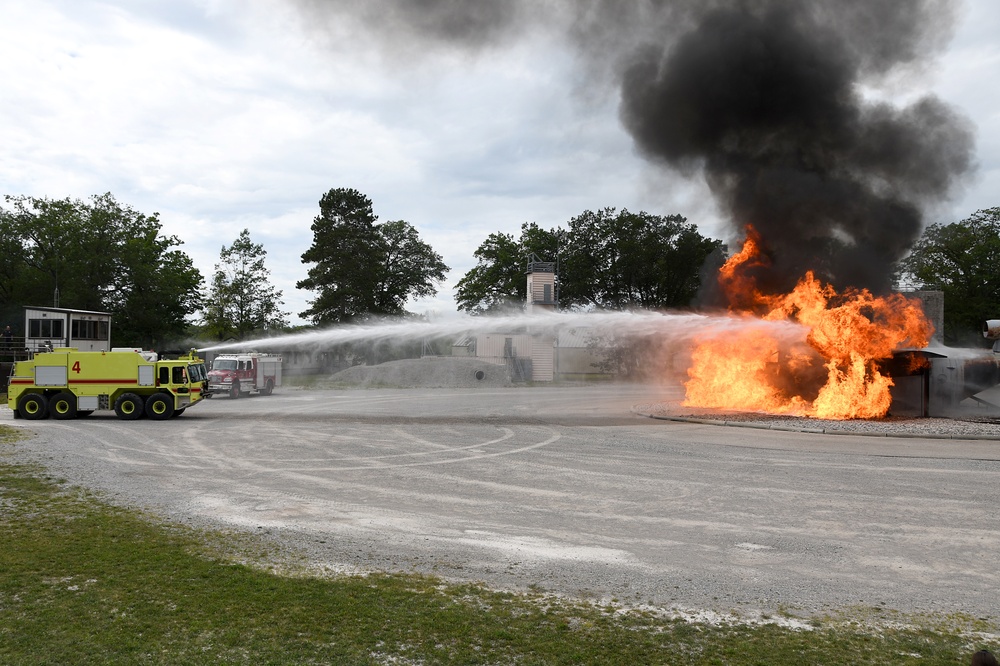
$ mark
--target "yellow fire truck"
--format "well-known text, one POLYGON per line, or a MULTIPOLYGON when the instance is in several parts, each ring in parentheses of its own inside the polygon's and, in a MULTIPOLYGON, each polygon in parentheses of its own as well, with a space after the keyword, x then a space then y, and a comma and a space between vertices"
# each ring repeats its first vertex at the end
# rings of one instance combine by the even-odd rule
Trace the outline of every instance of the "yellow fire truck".
POLYGON ((49 416, 58 419, 70 419, 90 415, 94 410, 113 409, 119 418, 128 420, 137 419, 144 415, 158 420, 180 415, 184 410, 202 400, 207 389, 207 374, 203 360, 197 357, 194 350, 176 360, 159 360, 155 352, 116 348, 109 352, 82 352, 74 348, 57 348, 51 351, 36 353, 31 360, 15 362, 8 389, 8 404, 14 411, 15 418, 43 419, 49 416))

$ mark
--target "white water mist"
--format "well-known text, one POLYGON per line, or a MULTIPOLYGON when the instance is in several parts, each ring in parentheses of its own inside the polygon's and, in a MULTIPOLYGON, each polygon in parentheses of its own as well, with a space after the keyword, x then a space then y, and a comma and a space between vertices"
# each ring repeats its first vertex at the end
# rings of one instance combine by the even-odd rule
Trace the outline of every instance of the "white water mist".
POLYGON ((358 325, 348 325, 237 342, 214 344, 199 348, 201 352, 251 349, 260 351, 319 350, 340 343, 419 340, 429 338, 497 333, 544 335, 555 336, 564 329, 586 329, 596 336, 622 337, 655 334, 663 336, 664 340, 683 343, 702 337, 711 337, 753 329, 766 329, 772 336, 785 340, 805 339, 806 330, 802 325, 785 321, 768 322, 749 317, 726 314, 636 312, 592 312, 578 313, 552 312, 518 315, 466 317, 460 319, 436 322, 414 321, 389 321, 358 325))

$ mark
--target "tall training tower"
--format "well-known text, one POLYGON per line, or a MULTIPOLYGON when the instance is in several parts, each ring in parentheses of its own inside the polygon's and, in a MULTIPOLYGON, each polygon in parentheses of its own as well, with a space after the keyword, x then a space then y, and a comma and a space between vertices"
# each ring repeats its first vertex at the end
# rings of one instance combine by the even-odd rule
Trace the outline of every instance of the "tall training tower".
POLYGON ((541 262, 536 255, 532 254, 527 265, 527 299, 526 310, 528 314, 555 311, 557 304, 555 289, 555 262, 541 262))
MULTIPOLYGON (((554 262, 543 262, 533 253, 527 263, 527 294, 526 311, 528 315, 555 311, 557 303, 554 262)), ((531 381, 553 381, 554 375, 556 335, 552 332, 543 328, 544 332, 531 334, 532 350, 531 354, 532 362, 531 381)))

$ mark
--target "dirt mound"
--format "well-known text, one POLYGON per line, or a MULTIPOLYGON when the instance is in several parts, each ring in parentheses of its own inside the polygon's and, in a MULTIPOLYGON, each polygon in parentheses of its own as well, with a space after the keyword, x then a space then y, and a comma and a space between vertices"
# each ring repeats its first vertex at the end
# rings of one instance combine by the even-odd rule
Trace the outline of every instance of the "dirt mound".
POLYGON ((512 385, 506 366, 495 365, 473 358, 451 357, 426 357, 418 359, 407 359, 370 366, 355 366, 336 373, 329 380, 335 383, 355 387, 402 388, 422 388, 491 387, 512 385))

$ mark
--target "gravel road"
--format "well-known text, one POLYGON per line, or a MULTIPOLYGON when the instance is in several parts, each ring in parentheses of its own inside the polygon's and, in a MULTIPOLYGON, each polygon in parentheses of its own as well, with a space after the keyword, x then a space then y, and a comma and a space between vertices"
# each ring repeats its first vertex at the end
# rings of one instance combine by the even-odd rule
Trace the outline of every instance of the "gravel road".
POLYGON ((23 421, 0 407, 0 422, 25 428, 36 435, 9 447, 15 460, 42 462, 54 474, 99 491, 116 504, 148 508, 175 521, 236 527, 300 550, 319 571, 417 571, 509 589, 530 589, 631 603, 718 611, 822 613, 859 606, 882 606, 908 613, 966 613, 999 623, 995 591, 1000 588, 1000 440, 952 438, 874 437, 869 434, 824 434, 812 428, 773 430, 654 419, 635 412, 667 414, 679 395, 668 387, 603 385, 579 387, 363 390, 282 390, 269 397, 214 398, 169 421, 118 421, 111 412, 76 421, 23 421))

